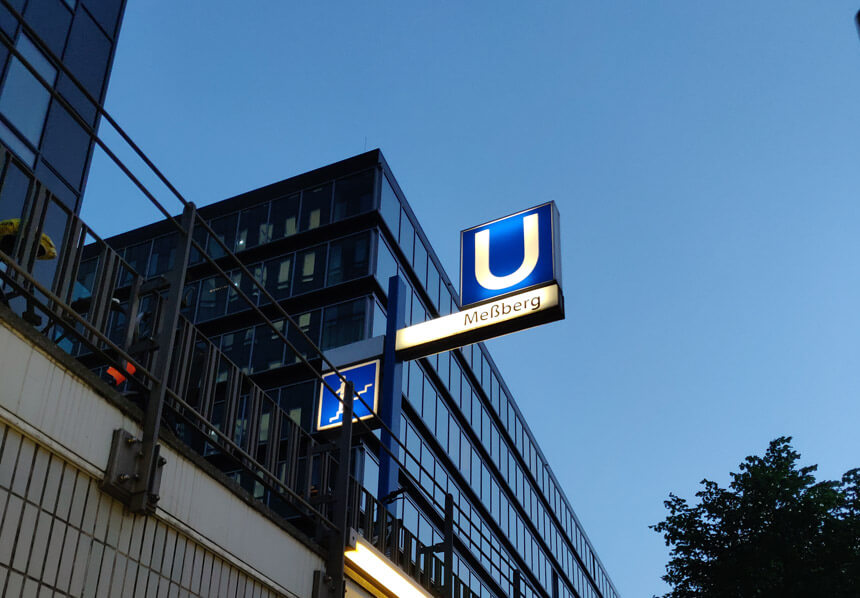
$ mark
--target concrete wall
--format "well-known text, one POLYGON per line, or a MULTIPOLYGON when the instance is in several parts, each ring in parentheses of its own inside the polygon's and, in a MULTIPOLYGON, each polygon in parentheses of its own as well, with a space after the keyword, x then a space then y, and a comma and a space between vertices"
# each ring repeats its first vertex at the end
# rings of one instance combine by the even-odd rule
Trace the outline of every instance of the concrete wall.
MULTIPOLYGON (((122 427, 136 434, 140 430, 130 411, 62 355, 40 344, 20 323, 0 318, 0 596, 287 596, 310 597, 313 571, 324 566, 319 554, 198 466, 193 459, 162 443, 162 455, 167 459, 162 478, 159 507, 154 516, 133 515, 97 488, 108 459, 112 429, 122 427)), ((350 582, 347 595, 369 596, 350 582)))

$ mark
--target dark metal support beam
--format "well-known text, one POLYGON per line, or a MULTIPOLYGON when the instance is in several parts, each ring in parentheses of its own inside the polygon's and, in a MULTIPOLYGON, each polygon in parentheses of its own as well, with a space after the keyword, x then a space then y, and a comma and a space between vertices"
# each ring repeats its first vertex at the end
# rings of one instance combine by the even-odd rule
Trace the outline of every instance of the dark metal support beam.
POLYGON ((153 370, 157 380, 151 389, 145 412, 139 460, 138 477, 132 482, 130 508, 136 512, 146 512, 154 510, 158 500, 158 485, 160 470, 164 463, 159 454, 158 440, 162 413, 167 389, 169 369, 172 361, 175 336, 181 309, 181 303, 191 246, 195 214, 194 204, 188 204, 182 213, 182 226, 186 233, 178 249, 173 267, 167 275, 168 286, 160 319, 157 341, 158 349, 153 370))
MULTIPOLYGON (((335 528, 329 535, 328 554, 324 582, 320 596, 330 598, 341 598, 345 595, 344 564, 344 551, 348 541, 349 528, 347 519, 349 500, 354 396, 354 384, 347 380, 343 385, 343 394, 342 398, 343 412, 342 423, 338 440, 338 466, 334 483, 331 519, 335 528)), ((321 480, 326 479, 321 475, 321 480)))
POLYGON ((445 511, 444 534, 443 545, 444 567, 444 577, 443 594, 444 598, 453 598, 453 570, 454 562, 453 555, 454 533, 454 500, 452 494, 448 492, 445 499, 445 511))

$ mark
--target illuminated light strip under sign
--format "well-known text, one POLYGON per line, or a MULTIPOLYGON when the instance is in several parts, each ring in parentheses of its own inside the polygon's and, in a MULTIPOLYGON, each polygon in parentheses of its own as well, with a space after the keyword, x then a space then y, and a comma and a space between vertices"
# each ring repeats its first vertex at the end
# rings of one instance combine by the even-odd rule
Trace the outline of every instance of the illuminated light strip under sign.
POLYGON ((434 598, 430 594, 410 580, 394 565, 376 549, 356 537, 358 535, 353 532, 354 547, 348 547, 343 555, 365 574, 371 578, 374 583, 382 586, 386 591, 399 598, 434 598))
POLYGON ((396 349, 399 359, 412 359, 448 350, 563 318, 563 301, 558 284, 552 284, 512 295, 455 313, 398 330, 396 338, 396 349))

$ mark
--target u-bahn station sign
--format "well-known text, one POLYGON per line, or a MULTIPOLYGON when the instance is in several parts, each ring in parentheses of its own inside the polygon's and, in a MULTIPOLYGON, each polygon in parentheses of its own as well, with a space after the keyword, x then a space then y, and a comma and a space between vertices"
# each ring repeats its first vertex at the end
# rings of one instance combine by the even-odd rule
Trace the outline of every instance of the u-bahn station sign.
MULTIPOLYGON (((400 362, 438 353, 565 318, 560 281, 559 218, 555 204, 550 202, 461 232, 461 311, 396 330, 395 361, 400 362)), ((383 357, 377 353, 363 353, 345 359, 339 376, 332 371, 323 377, 328 386, 321 384, 315 425, 318 432, 338 428, 343 424, 343 395, 346 379, 353 383, 358 400, 354 405, 354 419, 372 418, 380 403, 380 379, 385 376, 383 357)), ((398 381, 392 388, 401 389, 398 381)))
POLYGON ((399 359, 413 359, 452 349, 564 318, 563 298, 560 285, 559 217, 555 204, 550 202, 461 232, 461 297, 463 309, 459 312, 397 330, 396 351, 399 359))

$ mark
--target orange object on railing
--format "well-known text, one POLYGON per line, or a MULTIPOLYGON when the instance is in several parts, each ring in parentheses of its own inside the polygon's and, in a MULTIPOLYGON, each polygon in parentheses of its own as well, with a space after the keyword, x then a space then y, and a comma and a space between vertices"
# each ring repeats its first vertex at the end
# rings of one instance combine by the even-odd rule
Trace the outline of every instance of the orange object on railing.
POLYGON ((124 373, 122 373, 118 370, 112 366, 108 367, 107 374, 112 377, 116 385, 118 386, 124 382, 125 382, 127 378, 125 374, 132 375, 135 373, 136 369, 134 365, 129 362, 126 362, 124 368, 124 373))

